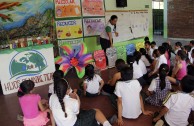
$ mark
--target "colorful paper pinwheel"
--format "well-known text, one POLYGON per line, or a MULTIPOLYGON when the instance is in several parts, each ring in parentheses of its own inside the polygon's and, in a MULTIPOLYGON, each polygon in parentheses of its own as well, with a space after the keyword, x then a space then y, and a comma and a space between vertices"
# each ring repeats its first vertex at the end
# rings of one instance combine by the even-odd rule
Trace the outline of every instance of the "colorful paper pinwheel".
POLYGON ((85 66, 89 63, 93 61, 93 59, 92 54, 86 54, 87 52, 87 48, 84 43, 81 43, 80 48, 80 49, 76 54, 76 52, 72 47, 70 44, 65 44, 60 47, 63 51, 64 55, 62 56, 58 56, 60 57, 55 58, 55 63, 60 65, 60 68, 59 69, 63 71, 65 76, 69 70, 74 67, 76 70, 76 72, 79 78, 82 78, 85 74, 85 66))

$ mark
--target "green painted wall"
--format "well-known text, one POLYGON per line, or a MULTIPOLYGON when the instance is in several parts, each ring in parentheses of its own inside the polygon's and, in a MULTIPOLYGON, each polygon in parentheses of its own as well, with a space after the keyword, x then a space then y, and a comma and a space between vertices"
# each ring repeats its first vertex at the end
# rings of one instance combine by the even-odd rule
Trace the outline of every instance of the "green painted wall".
MULTIPOLYGON (((117 8, 116 5, 116 0, 105 0, 105 6, 106 10, 148 10, 149 14, 149 17, 150 21, 149 19, 150 24, 149 31, 150 34, 149 35, 151 41, 153 38, 153 28, 152 11, 152 0, 128 0, 128 7, 122 8, 117 8), (149 8, 145 8, 145 5, 149 5, 149 8)), ((88 48, 88 52, 92 52, 96 50, 101 49, 101 46, 97 44, 97 40, 96 37, 91 37, 89 38, 85 38, 84 41, 86 44, 88 48)), ((143 42, 144 37, 139 39, 135 39, 123 42, 115 43, 114 46, 117 46, 126 45, 130 43, 143 42)))
POLYGON ((164 0, 164 38, 167 38, 168 36, 168 32, 167 27, 168 27, 167 25, 168 21, 167 23, 168 10, 167 12, 168 6, 167 8, 168 4, 167 0, 164 0))

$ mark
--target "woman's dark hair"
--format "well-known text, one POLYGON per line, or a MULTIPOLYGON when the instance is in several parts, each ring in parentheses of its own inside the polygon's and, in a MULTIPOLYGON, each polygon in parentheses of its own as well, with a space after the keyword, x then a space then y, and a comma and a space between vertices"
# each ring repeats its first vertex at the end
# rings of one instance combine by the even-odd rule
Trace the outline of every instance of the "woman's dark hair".
POLYGON ((181 49, 182 47, 182 43, 180 42, 176 42, 175 45, 180 47, 181 49))
POLYGON ((166 49, 164 48, 166 47, 160 46, 159 45, 158 50, 161 55, 165 54, 166 49))
POLYGON ((149 41, 149 37, 146 36, 144 39, 144 42, 149 41))
POLYGON ((161 64, 160 69, 159 67, 159 71, 160 85, 160 89, 163 90, 166 86, 166 80, 165 82, 166 78, 167 74, 168 76, 169 68, 167 64, 161 64))
POLYGON ((65 109, 65 105, 63 100, 65 96, 68 89, 68 86, 67 81, 63 80, 65 79, 61 79, 53 83, 57 83, 55 84, 56 86, 55 91, 58 98, 63 111, 65 113, 65 117, 67 117, 67 114, 65 109))
POLYGON ((140 58, 141 60, 141 53, 139 51, 135 51, 134 54, 135 60, 137 63, 138 65, 139 63, 140 58))
POLYGON ((125 61, 122 59, 117 59, 115 63, 115 65, 118 71, 120 72, 124 65, 125 65, 125 61))
POLYGON ((194 89, 194 77, 189 75, 187 75, 182 79, 181 83, 182 91, 186 93, 191 93, 194 89))
POLYGON ((155 54, 157 58, 158 56, 158 49, 155 49, 153 52, 154 56, 155 54))
POLYGON ((129 68, 133 69, 133 64, 135 61, 135 60, 134 56, 128 55, 127 58, 127 64, 131 67, 129 68))
MULTIPOLYGON (((113 15, 111 16, 109 21, 114 21, 112 20, 117 19, 119 18, 115 15, 113 15)), ((114 25, 114 29, 116 32, 116 25, 114 25)))
POLYGON ((171 51, 172 51, 170 46, 169 43, 165 42, 163 44, 162 42, 162 46, 166 49, 167 53, 168 51, 169 59, 171 58, 171 51))
POLYGON ((186 60, 187 56, 185 52, 183 50, 179 50, 177 53, 177 54, 181 59, 182 60, 186 60))
POLYGON ((24 80, 26 81, 23 81, 20 85, 17 95, 19 97, 21 97, 25 95, 30 93, 31 89, 32 91, 35 85, 33 81, 29 80, 24 80))
POLYGON ((93 65, 89 64, 88 64, 85 69, 85 75, 87 80, 90 81, 92 80, 95 74, 94 67, 93 65))
MULTIPOLYGON (((55 83, 57 81, 63 78, 64 78, 64 74, 63 71, 59 70, 56 70, 53 74, 54 88, 54 92, 56 87, 56 85, 54 85, 58 83, 55 83)), ((55 92, 55 93, 56 93, 57 92, 55 92)))
POLYGON ((151 65, 153 61, 150 56, 149 56, 144 48, 140 48, 140 50, 139 50, 142 55, 144 55, 149 62, 151 65))
POLYGON ((124 81, 132 80, 133 76, 133 69, 131 67, 127 66, 125 66, 121 71, 121 80, 124 81))

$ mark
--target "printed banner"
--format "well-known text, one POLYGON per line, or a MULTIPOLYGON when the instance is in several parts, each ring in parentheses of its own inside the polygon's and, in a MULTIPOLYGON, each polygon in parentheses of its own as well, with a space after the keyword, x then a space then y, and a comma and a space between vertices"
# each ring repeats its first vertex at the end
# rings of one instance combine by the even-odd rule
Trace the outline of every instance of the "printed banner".
POLYGON ((76 17, 80 17, 81 15, 81 13, 80 0, 54 0, 55 2, 55 18, 61 18, 76 17))
POLYGON ((103 18, 87 18, 83 19, 84 34, 84 36, 91 36, 100 35, 103 31, 105 27, 105 19, 103 18))
POLYGON ((59 53, 61 57, 64 53, 62 51, 64 50, 59 47, 65 44, 70 44, 75 52, 77 54, 80 50, 81 49, 80 45, 83 41, 83 38, 79 38, 81 39, 77 39, 65 40, 58 40, 59 49, 59 53))
POLYGON ((78 38, 83 37, 82 22, 82 20, 81 19, 77 19, 75 20, 68 20, 56 21, 56 22, 57 38, 60 39, 65 39, 78 38))
POLYGON ((5 50, 0 52, 0 59, 2 60, 0 66, 0 70, 4 72, 0 72, 1 84, 3 91, 4 95, 13 93, 18 91, 19 86, 22 81, 27 80, 31 80, 35 82, 35 86, 39 86, 52 83, 53 82, 52 77, 54 70, 55 72, 54 58, 53 51, 53 47, 50 43, 49 45, 35 46, 34 47, 20 48, 13 50, 5 50))
POLYGON ((36 36, 34 37, 42 36, 46 36, 53 37, 50 35, 54 35, 52 28, 54 23, 52 21, 54 7, 53 6, 53 0, 0 0, 0 43, 3 44, 8 44, 11 42, 8 40, 16 40, 25 37, 29 37, 36 36))
POLYGON ((82 10, 83 16, 103 16, 105 15, 104 6, 104 0, 82 0, 82 10))

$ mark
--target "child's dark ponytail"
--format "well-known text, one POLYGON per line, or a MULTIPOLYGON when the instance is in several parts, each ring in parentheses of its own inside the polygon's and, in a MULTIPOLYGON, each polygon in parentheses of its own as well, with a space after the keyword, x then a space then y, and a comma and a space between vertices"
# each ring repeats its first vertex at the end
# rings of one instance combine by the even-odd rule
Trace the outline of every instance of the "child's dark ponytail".
POLYGON ((54 82, 56 83, 55 86, 56 86, 55 89, 56 94, 58 98, 63 111, 65 113, 65 117, 67 117, 67 114, 65 109, 65 105, 63 100, 66 94, 68 87, 67 81, 63 80, 65 79, 61 79, 57 81, 54 82))
POLYGON ((56 70, 53 74, 54 87, 54 91, 56 94, 55 90, 56 92, 55 87, 56 87, 55 84, 57 83, 54 83, 58 81, 63 78, 64 78, 64 74, 63 71, 59 70, 56 70))
POLYGON ((85 69, 85 75, 87 80, 89 81, 93 80, 95 74, 94 67, 92 64, 88 64, 85 69))
POLYGON ((129 68, 133 69, 133 64, 135 60, 134 56, 128 55, 127 58, 127 64, 131 67, 129 68))
POLYGON ((161 64, 160 69, 159 67, 159 71, 160 85, 160 89, 163 90, 166 86, 166 77, 168 74, 169 68, 167 64, 161 64))
POLYGON ((139 63, 140 58, 141 60, 141 53, 138 51, 137 50, 134 54, 135 60, 137 63, 138 65, 139 63))
POLYGON ((29 80, 24 80, 26 81, 23 81, 20 85, 17 95, 19 97, 21 97, 25 95, 30 93, 31 89, 32 91, 35 85, 33 81, 29 80))

